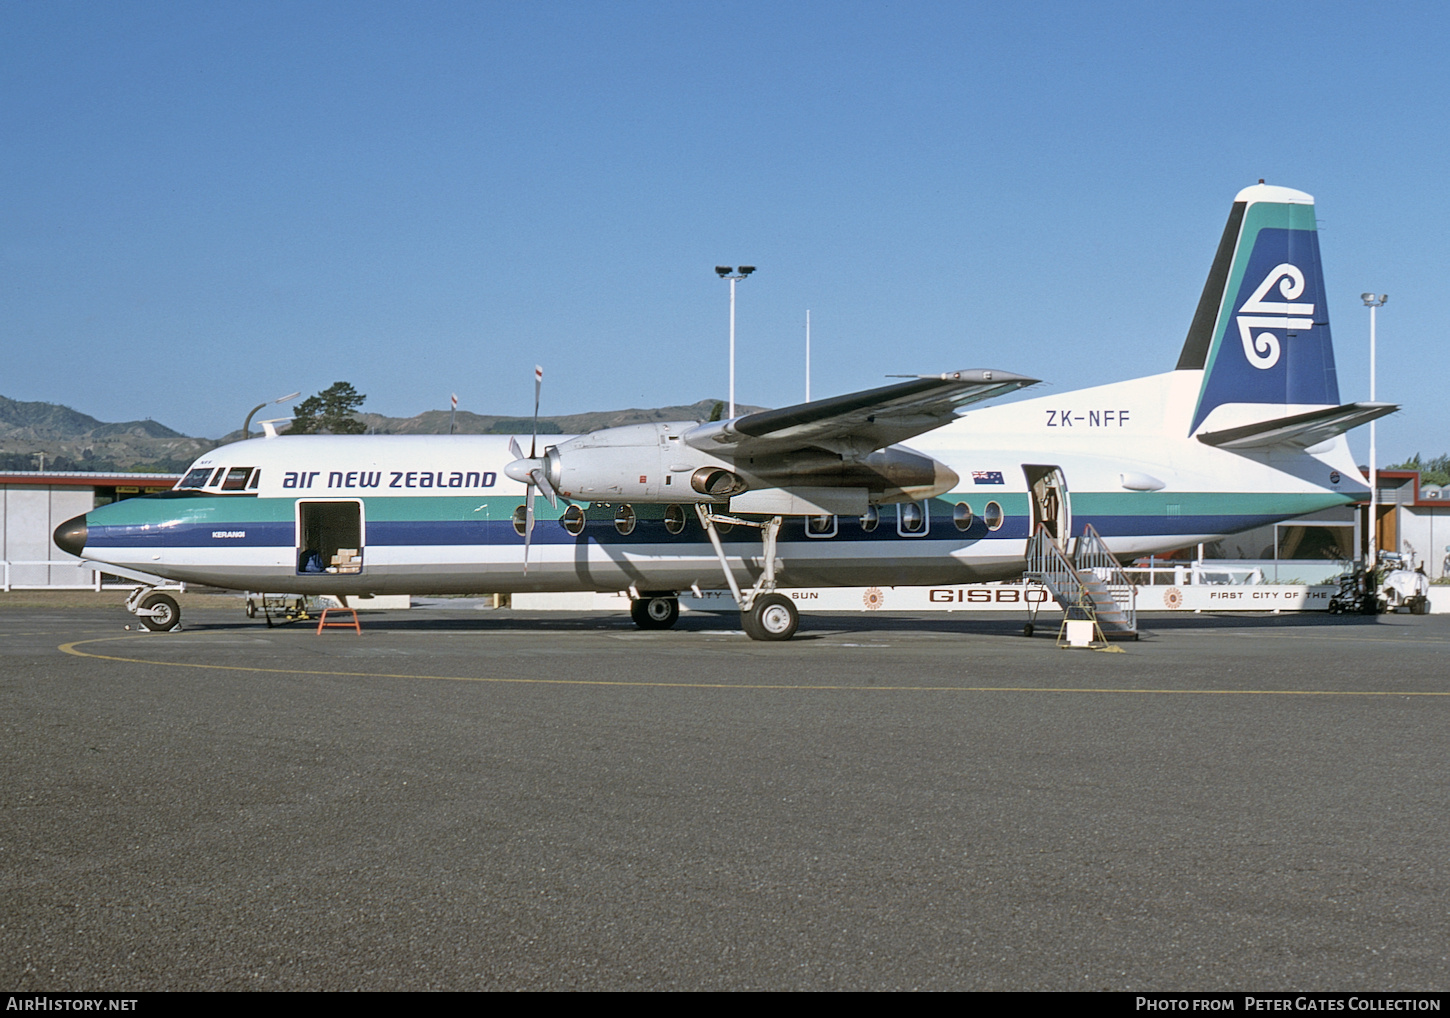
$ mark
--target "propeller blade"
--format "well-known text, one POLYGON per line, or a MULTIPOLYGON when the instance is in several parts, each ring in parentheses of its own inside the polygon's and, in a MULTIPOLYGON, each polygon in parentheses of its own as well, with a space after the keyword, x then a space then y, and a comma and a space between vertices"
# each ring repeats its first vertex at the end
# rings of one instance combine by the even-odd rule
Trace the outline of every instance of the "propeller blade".
POLYGON ((557 508, 558 502, 557 496, 542 469, 536 467, 529 472, 534 484, 547 499, 552 507, 557 508))
POLYGON ((536 365, 534 370, 535 380, 535 404, 532 425, 530 450, 527 464, 517 462, 525 459, 515 439, 511 437, 509 448, 516 461, 510 464, 506 472, 516 480, 524 480, 523 476, 517 476, 516 472, 527 466, 525 530, 524 563, 524 574, 528 572, 531 538, 535 520, 534 498, 537 490, 545 495, 552 506, 557 506, 557 496, 537 461, 537 442, 539 409, 543 370, 541 366, 536 365))
POLYGON ((524 559, 524 573, 527 575, 532 531, 534 527, 535 516, 534 511, 534 494, 532 486, 529 486, 526 492, 526 509, 524 559))
POLYGON ((541 366, 536 365, 534 370, 535 380, 535 404, 533 420, 531 443, 529 458, 532 459, 536 458, 536 445, 540 398, 543 370, 541 366))

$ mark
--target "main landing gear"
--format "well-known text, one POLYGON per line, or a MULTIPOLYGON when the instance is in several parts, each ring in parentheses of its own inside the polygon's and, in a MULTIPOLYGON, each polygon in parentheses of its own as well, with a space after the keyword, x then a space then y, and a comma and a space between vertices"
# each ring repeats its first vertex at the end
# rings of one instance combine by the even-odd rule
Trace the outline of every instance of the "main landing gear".
POLYGON ((798 612, 789 598, 775 592, 756 596, 750 608, 742 611, 741 620, 743 629, 751 639, 764 641, 781 641, 790 639, 796 632, 799 622, 798 612))
MULTIPOLYGON (((777 516, 765 522, 750 521, 711 512, 707 506, 696 504, 696 511, 717 555, 727 582, 741 612, 741 627, 751 639, 763 641, 784 641, 793 637, 799 625, 799 615, 792 600, 775 592, 777 564, 777 540, 783 517, 777 516), (763 574, 751 589, 742 591, 730 570, 716 526, 717 522, 759 529, 762 535, 763 555, 763 574)), ((638 628, 649 630, 668 629, 676 623, 679 613, 678 597, 672 592, 638 592, 631 602, 631 618, 638 628)))
POLYGON ((135 589, 126 601, 126 608, 139 618, 141 625, 152 632, 180 632, 181 611, 177 601, 169 595, 155 591, 154 587, 142 586, 135 589))
POLYGON ((665 629, 673 627, 678 619, 679 613, 678 599, 672 594, 654 594, 646 593, 631 601, 631 618, 637 627, 648 630, 665 629))
POLYGON ((763 641, 788 641, 796 632, 799 622, 798 612, 790 599, 776 593, 777 541, 783 518, 777 515, 766 522, 756 522, 713 513, 708 506, 696 503, 695 509, 715 551, 731 591, 741 610, 742 628, 751 639, 763 641), (716 527, 717 522, 760 529, 763 548, 763 568, 761 576, 750 590, 742 592, 729 567, 716 527))

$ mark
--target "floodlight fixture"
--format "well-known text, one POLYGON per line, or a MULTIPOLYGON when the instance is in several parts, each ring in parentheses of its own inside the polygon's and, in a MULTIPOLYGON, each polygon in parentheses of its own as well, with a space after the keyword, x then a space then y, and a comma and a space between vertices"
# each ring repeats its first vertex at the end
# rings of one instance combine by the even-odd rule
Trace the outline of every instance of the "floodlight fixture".
POLYGON ((733 267, 727 266, 716 266, 715 270, 719 276, 723 278, 731 275, 734 271, 733 267))
POLYGON ((242 431, 244 439, 250 437, 249 427, 252 417, 259 411, 268 405, 281 404, 301 396, 299 391, 267 401, 255 407, 247 414, 242 431))

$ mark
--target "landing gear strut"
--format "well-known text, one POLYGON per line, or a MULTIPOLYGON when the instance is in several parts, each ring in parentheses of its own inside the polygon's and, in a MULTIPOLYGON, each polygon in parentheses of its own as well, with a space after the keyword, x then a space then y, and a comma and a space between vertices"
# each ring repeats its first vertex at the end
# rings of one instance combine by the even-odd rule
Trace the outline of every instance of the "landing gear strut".
POLYGON ((777 541, 783 518, 777 515, 766 522, 756 522, 713 513, 707 505, 696 503, 695 509, 715 551, 731 591, 741 611, 742 628, 750 638, 763 641, 781 641, 791 639, 798 627, 798 613, 790 599, 776 593, 777 541), (760 577, 750 590, 742 591, 731 572, 716 527, 717 522, 760 529, 763 548, 763 569, 760 577))

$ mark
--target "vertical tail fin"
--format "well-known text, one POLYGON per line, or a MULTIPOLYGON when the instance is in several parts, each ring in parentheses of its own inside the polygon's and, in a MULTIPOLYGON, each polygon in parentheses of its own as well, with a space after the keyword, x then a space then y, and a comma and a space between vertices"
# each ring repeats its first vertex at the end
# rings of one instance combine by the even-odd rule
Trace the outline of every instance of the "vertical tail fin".
POLYGON ((1203 379, 1189 434, 1195 432, 1214 408, 1226 404, 1257 403, 1302 406, 1338 405, 1339 398, 1312 197, 1300 191, 1260 183, 1242 190, 1237 196, 1177 366, 1179 370, 1204 370, 1203 379))

